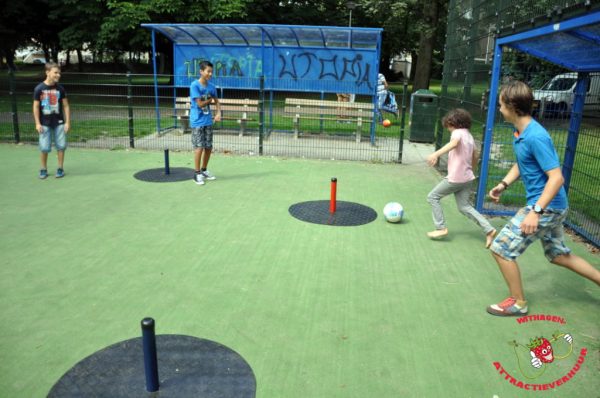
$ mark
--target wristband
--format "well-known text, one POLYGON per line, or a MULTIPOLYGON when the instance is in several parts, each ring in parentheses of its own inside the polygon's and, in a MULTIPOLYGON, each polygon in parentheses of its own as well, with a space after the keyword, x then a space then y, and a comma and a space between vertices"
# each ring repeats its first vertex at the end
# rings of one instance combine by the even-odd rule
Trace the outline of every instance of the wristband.
POLYGON ((501 184, 504 186, 504 190, 508 189, 509 185, 510 184, 506 183, 503 179, 500 183, 501 184))

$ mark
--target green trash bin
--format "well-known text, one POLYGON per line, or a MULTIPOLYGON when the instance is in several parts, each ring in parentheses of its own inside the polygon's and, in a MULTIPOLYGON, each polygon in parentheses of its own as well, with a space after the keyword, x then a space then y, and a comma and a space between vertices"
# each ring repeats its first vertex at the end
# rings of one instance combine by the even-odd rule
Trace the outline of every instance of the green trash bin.
POLYGON ((435 140, 435 133, 438 104, 438 96, 429 90, 422 89, 415 92, 411 95, 411 100, 409 118, 409 126, 410 132, 409 137, 409 141, 414 142, 433 143, 435 140))

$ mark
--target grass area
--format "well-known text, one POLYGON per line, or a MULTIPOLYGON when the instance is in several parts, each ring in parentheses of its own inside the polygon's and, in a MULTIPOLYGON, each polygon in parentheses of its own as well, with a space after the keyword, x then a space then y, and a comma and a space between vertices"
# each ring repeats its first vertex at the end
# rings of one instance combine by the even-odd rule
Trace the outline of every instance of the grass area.
MULTIPOLYGON (((525 395, 492 365, 499 361, 509 374, 522 380, 518 360, 530 361, 528 353, 518 358, 508 342, 528 343, 530 338, 541 335, 548 337, 557 329, 573 336, 575 354, 587 348, 588 354, 574 378, 552 390, 552 397, 589 397, 597 395, 600 290, 594 284, 562 268, 550 266, 536 246, 519 258, 531 313, 561 316, 568 323, 530 322, 524 324, 487 315, 485 306, 506 296, 506 285, 484 245, 483 233, 457 210, 451 198, 443 203, 451 234, 446 240, 431 241, 424 234, 433 227, 426 195, 439 180, 438 173, 424 164, 398 165, 242 156, 214 155, 209 166, 219 179, 200 187, 189 181, 158 184, 141 182, 132 177, 138 171, 162 166, 162 155, 154 152, 69 149, 63 179, 37 180, 37 148, 24 145, 0 145, 1 168, 0 213, 0 301, 0 397, 45 397, 54 383, 78 361, 114 343, 140 336, 139 320, 149 315, 157 320, 157 334, 179 334, 212 340, 235 350, 250 364, 257 379, 257 398, 472 397, 513 397, 525 395), (359 203, 380 211, 388 201, 399 201, 406 209, 402 224, 388 224, 380 217, 368 225, 341 228, 304 223, 288 215, 288 206, 303 201, 328 199, 330 177, 338 177, 338 199, 359 203)), ((576 354, 547 366, 546 373, 531 383, 548 384, 567 374, 577 361, 576 354)), ((191 167, 191 153, 172 153, 171 166, 191 167)), ((569 240, 568 245, 580 256, 597 263, 584 247, 569 240)), ((492 219, 493 226, 502 227, 504 219, 492 219)), ((53 172, 56 157, 50 156, 49 165, 53 172)))

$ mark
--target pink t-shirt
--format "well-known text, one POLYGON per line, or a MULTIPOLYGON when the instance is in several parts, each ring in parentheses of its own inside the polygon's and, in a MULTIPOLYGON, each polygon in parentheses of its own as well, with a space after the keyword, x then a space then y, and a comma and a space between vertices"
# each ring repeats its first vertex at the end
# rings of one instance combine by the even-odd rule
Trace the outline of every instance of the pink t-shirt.
POLYGON ((454 183, 463 183, 474 180, 475 176, 472 170, 472 158, 474 147, 474 140, 468 129, 455 129, 451 135, 451 140, 459 140, 458 146, 449 152, 448 157, 448 181, 454 183))

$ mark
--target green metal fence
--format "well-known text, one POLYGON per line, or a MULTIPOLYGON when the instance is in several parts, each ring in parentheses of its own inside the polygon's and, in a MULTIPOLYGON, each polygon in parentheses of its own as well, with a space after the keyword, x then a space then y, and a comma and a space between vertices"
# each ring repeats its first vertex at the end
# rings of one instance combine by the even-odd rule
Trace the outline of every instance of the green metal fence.
MULTIPOLYGON (((387 129, 373 117, 372 96, 358 96, 350 103, 337 103, 336 93, 323 93, 219 89, 219 96, 230 103, 224 106, 224 120, 215 124, 215 150, 227 153, 389 162, 401 162, 407 97, 405 84, 403 90, 395 94, 402 111, 400 115, 384 114, 393 124, 387 129), (264 130, 259 129, 262 115, 264 130), (297 113, 292 107, 302 107, 297 113)), ((189 130, 185 128, 185 109, 178 109, 178 103, 181 99, 185 102, 189 96, 189 89, 172 87, 173 76, 165 75, 159 76, 158 102, 154 93, 153 75, 69 73, 62 72, 61 82, 67 91, 72 115, 72 130, 68 136, 70 146, 115 149, 132 148, 154 150, 170 149, 191 150, 189 130)), ((37 143, 32 114, 32 98, 34 86, 44 80, 43 70, 34 73, 7 74, 0 79, 0 142, 37 143)))
MULTIPOLYGON (((468 110, 473 116, 472 134, 481 142, 485 128, 494 46, 496 38, 521 32, 600 9, 600 1, 508 0, 487 1, 479 0, 450 0, 442 86, 439 111, 440 116, 452 108, 460 107, 468 110)), ((589 97, 584 110, 572 177, 569 188, 570 212, 567 224, 600 248, 600 208, 595 205, 600 199, 600 103, 589 97)), ((511 49, 504 49, 501 72, 503 80, 516 79, 527 82, 538 94, 543 93, 544 86, 557 76, 570 72, 555 65, 511 49)), ((500 114, 496 111, 487 183, 488 189, 496 185, 514 162, 511 142, 512 128, 504 123, 500 114)), ((562 159, 565 152, 570 114, 558 106, 551 107, 544 103, 544 98, 537 95, 535 117, 547 128, 562 159)), ((485 198, 484 209, 513 211, 525 203, 524 187, 517 185, 504 195, 502 202, 497 205, 485 198)), ((440 147, 449 140, 449 134, 438 123, 436 138, 436 147, 440 147)))

